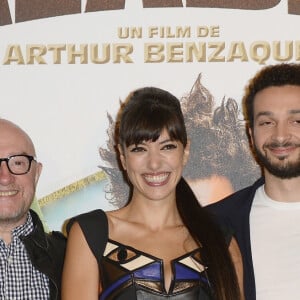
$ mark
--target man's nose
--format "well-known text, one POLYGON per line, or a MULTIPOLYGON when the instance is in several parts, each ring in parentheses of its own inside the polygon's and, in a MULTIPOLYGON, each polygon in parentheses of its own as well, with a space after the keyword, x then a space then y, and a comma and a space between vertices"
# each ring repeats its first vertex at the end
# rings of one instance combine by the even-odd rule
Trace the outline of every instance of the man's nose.
POLYGON ((13 178, 13 174, 9 171, 6 161, 2 161, 4 160, 0 161, 0 183, 4 184, 8 182, 9 183, 11 182, 14 177, 13 178))
POLYGON ((278 123, 274 130, 273 134, 273 138, 280 142, 283 142, 291 137, 291 135, 290 131, 288 127, 288 124, 282 123, 278 123))

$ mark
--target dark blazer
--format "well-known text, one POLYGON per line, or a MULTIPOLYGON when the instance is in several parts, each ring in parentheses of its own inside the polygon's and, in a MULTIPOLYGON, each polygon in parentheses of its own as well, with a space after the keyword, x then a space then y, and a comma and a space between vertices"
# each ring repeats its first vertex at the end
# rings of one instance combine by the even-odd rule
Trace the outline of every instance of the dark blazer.
POLYGON ((241 251, 243 260, 244 276, 244 291, 246 300, 256 300, 255 282, 250 240, 250 224, 249 220, 250 212, 255 193, 258 188, 259 187, 264 184, 264 178, 260 178, 251 186, 245 188, 231 195, 216 203, 206 206, 206 209, 213 213, 215 215, 225 221, 231 226, 233 230, 241 251))
POLYGON ((45 233, 43 227, 42 223, 38 216, 34 211, 30 210, 30 213, 32 217, 34 226, 34 230, 30 234, 26 236, 22 236, 21 239, 24 244, 32 263, 39 271, 43 273, 49 278, 50 300, 61 300, 61 279, 64 257, 65 255, 66 239, 63 234, 59 232, 45 233))

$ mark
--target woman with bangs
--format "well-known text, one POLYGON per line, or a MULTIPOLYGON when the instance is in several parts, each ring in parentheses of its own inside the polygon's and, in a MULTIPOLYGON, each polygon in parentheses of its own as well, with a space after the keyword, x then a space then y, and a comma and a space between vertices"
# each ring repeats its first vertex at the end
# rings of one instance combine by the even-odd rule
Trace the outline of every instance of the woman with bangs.
POLYGON ((242 265, 239 249, 230 229, 223 224, 216 224, 211 216, 201 207, 192 191, 182 177, 183 169, 187 162, 190 148, 179 100, 167 91, 152 87, 148 87, 133 91, 122 105, 117 119, 115 136, 121 166, 131 188, 130 201, 122 208, 112 211, 97 210, 74 217, 67 226, 69 234, 63 277, 62 299, 67 300, 85 299, 90 300, 105 299, 128 300, 158 299, 191 300, 236 300, 243 299, 243 293, 240 287, 242 282, 242 265))

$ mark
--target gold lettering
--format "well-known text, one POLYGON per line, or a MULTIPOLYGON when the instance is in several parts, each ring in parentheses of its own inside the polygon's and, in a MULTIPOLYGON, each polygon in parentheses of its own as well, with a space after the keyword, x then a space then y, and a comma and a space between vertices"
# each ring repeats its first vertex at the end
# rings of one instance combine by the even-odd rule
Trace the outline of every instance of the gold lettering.
POLYGON ((260 64, 265 64, 266 60, 268 60, 270 57, 270 53, 271 51, 269 43, 261 41, 257 41, 257 42, 252 43, 250 47, 250 55, 252 59, 260 64))
POLYGON ((91 54, 90 52, 91 61, 96 64, 104 64, 110 61, 110 44, 103 44, 102 47, 102 53, 103 53, 101 58, 99 58, 98 53, 98 44, 91 44, 90 48, 91 54))
POLYGON ((80 50, 76 51, 75 46, 74 44, 70 44, 67 46, 68 58, 68 63, 71 64, 75 64, 75 58, 78 57, 80 58, 80 63, 83 64, 87 64, 88 60, 88 54, 87 56, 88 49, 88 45, 86 44, 80 44, 80 50))
POLYGON ((155 37, 164 38, 186 38, 191 37, 191 29, 189 26, 185 27, 178 26, 172 29, 170 26, 162 27, 161 27, 152 26, 148 28, 148 37, 151 38, 155 37))
POLYGON ((208 58, 208 61, 211 62, 223 62, 225 61, 225 57, 223 56, 219 56, 219 55, 225 48, 225 42, 211 42, 209 43, 208 44, 208 48, 211 49, 215 49, 212 53, 208 58))
POLYGON ((198 48, 197 45, 194 43, 186 43, 186 62, 192 62, 194 61, 193 57, 195 56, 196 57, 196 61, 201 62, 205 62, 206 60, 206 43, 198 43, 198 48))
POLYGON ((9 65, 13 62, 15 62, 19 65, 24 65, 24 60, 21 49, 20 45, 16 44, 12 45, 9 45, 6 50, 3 63, 5 65, 9 65))
POLYGON ((66 45, 64 44, 49 44, 48 46, 48 50, 51 51, 53 51, 53 63, 56 64, 61 64, 61 52, 66 50, 66 45))
POLYGON ((285 54, 281 54, 281 44, 279 41, 275 41, 274 43, 273 41, 273 56, 276 61, 284 62, 287 61, 291 60, 293 56, 293 42, 291 41, 286 41, 285 44, 285 54))
POLYGON ((246 50, 243 42, 235 42, 230 44, 229 53, 227 59, 227 61, 231 62, 237 59, 241 60, 242 61, 248 61, 248 58, 246 50))
POLYGON ((219 26, 198 26, 196 29, 196 33, 197 37, 209 37, 207 36, 214 37, 219 37, 219 26))
POLYGON ((162 53, 164 50, 164 45, 161 43, 145 43, 144 48, 144 62, 147 63, 159 63, 163 61, 164 61, 165 57, 163 53, 162 53))
POLYGON ((47 49, 46 46, 42 45, 30 45, 30 44, 26 46, 26 54, 27 60, 26 58, 26 63, 30 65, 34 64, 35 60, 38 64, 46 64, 46 63, 43 57, 41 57, 47 53, 47 49))
POLYGON ((142 27, 118 27, 118 29, 117 33, 118 37, 122 39, 131 38, 142 38, 142 27))
POLYGON ((219 26, 211 26, 210 31, 211 32, 210 36, 213 37, 219 37, 220 35, 220 30, 219 26))
POLYGON ((183 62, 183 43, 168 43, 167 46, 167 62, 173 63, 174 62, 183 62))
POLYGON ((133 63, 133 61, 130 57, 129 55, 133 52, 133 46, 130 44, 114 44, 113 47, 113 63, 120 63, 122 59, 125 63, 133 63))

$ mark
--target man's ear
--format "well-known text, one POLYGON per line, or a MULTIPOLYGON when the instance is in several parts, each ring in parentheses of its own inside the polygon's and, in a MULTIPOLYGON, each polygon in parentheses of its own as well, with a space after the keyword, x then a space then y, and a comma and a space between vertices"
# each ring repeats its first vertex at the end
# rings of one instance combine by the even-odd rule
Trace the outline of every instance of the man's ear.
POLYGON ((250 143, 252 147, 254 144, 253 131, 248 125, 247 129, 250 140, 250 143))
POLYGON ((37 161, 36 169, 35 180, 35 184, 37 184, 42 170, 42 163, 38 162, 37 161))
POLYGON ((126 170, 126 163, 124 153, 121 145, 119 143, 118 146, 119 156, 123 169, 126 170))
POLYGON ((190 140, 188 140, 187 143, 186 147, 184 149, 183 158, 183 162, 184 166, 185 166, 189 158, 190 150, 190 140))

